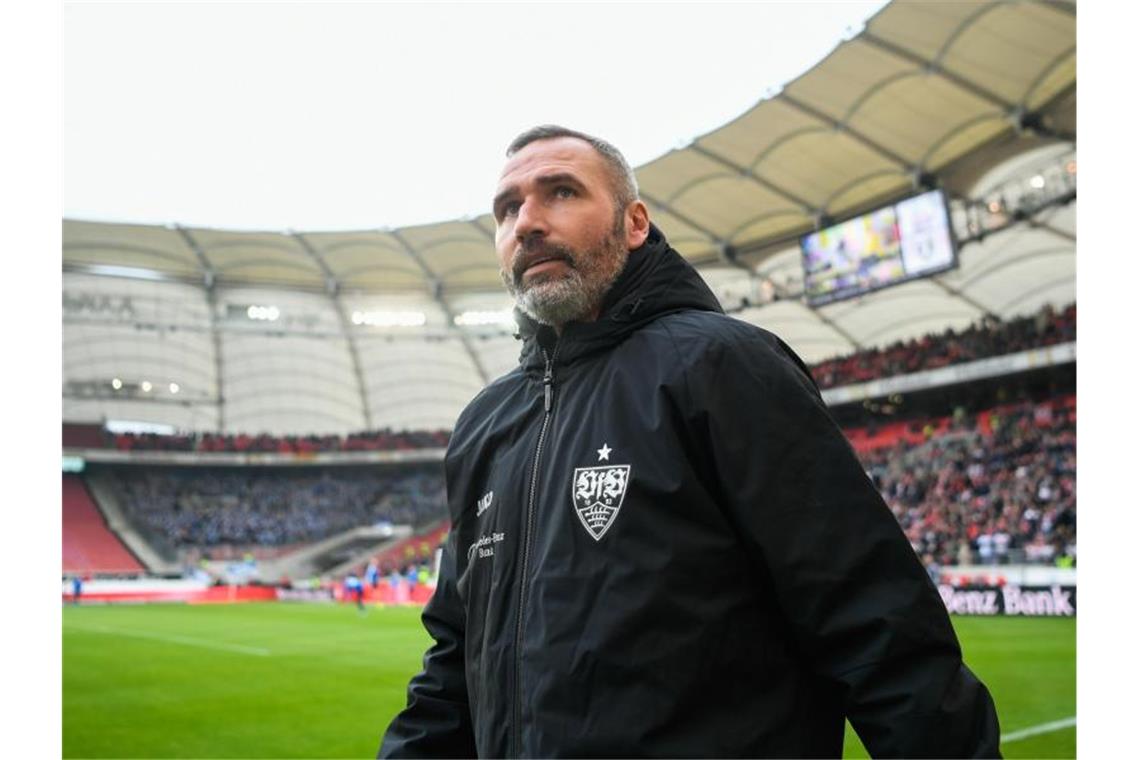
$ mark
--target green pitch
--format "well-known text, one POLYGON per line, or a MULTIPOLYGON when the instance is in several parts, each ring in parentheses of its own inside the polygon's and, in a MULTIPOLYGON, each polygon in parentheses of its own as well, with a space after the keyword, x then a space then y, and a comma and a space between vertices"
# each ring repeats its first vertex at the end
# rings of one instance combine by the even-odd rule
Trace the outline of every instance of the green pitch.
MULTIPOLYGON (((406 682, 418 669, 428 641, 415 608, 371 608, 361 616, 353 606, 273 603, 206 606, 163 605, 65 608, 63 636, 63 753, 66 758, 317 758, 374 757, 383 728, 404 703, 406 682)), ((1005 735, 1075 716, 1075 620, 954 618, 968 663, 992 689, 1005 735)), ((1075 728, 1064 728, 1002 744, 1005 757, 1076 757, 1075 728)), ((849 729, 845 756, 866 757, 857 738, 849 729)))

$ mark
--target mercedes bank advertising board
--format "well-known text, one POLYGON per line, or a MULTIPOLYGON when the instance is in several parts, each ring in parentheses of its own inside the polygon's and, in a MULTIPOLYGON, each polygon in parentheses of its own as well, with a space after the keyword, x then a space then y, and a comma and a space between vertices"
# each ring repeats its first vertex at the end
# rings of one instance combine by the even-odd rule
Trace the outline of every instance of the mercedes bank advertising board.
POLYGON ((1075 617, 1077 602, 1076 586, 1023 586, 1012 584, 1001 586, 967 586, 957 587, 942 583, 937 588, 950 614, 986 616, 1069 617, 1075 617))

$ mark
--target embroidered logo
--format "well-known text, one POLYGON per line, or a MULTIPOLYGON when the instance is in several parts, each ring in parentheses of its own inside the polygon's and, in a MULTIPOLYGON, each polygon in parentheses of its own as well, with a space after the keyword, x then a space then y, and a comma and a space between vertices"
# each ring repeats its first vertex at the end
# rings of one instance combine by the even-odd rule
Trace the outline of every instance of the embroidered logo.
POLYGON ((482 535, 468 547, 467 556, 469 562, 473 562, 478 559, 493 557, 495 553, 495 544, 502 542, 506 535, 502 532, 495 532, 490 535, 482 535))
POLYGON ((477 516, 481 516, 484 512, 492 506, 493 491, 490 491, 480 498, 477 503, 477 516))
MULTIPOLYGON (((631 466, 627 465, 605 465, 575 469, 572 484, 572 499, 577 515, 589 534, 596 540, 600 540, 612 525, 623 503, 629 481, 631 466)), ((600 461, 608 461, 612 449, 605 444, 598 451, 600 461)))

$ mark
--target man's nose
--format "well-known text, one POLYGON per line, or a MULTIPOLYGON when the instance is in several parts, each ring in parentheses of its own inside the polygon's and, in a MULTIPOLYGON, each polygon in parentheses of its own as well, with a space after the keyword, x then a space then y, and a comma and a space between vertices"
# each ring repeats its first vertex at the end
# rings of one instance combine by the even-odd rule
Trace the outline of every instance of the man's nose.
POLYGON ((548 233, 547 220, 541 204, 533 200, 527 200, 519 208, 514 228, 516 239, 520 242, 529 237, 544 236, 548 233))

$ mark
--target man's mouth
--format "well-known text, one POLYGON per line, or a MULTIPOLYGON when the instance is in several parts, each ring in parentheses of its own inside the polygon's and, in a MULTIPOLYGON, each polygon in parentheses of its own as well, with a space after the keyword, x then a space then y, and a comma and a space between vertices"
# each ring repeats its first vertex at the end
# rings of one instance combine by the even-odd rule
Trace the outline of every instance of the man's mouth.
POLYGON ((559 262, 568 267, 572 267, 573 263, 568 256, 555 253, 544 253, 523 258, 516 269, 515 282, 520 283, 527 274, 537 273, 559 262))
POLYGON ((566 260, 560 257, 551 256, 547 257, 540 257, 529 263, 524 270, 524 274, 538 267, 551 262, 563 262, 566 260))

